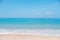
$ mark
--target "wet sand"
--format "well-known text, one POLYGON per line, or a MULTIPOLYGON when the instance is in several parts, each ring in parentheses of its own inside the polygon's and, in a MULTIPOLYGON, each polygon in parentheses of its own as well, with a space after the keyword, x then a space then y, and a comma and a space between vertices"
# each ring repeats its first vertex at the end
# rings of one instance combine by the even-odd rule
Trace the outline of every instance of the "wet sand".
POLYGON ((0 40, 60 40, 60 36, 49 36, 37 35, 28 35, 22 34, 24 35, 18 34, 0 34, 0 40))

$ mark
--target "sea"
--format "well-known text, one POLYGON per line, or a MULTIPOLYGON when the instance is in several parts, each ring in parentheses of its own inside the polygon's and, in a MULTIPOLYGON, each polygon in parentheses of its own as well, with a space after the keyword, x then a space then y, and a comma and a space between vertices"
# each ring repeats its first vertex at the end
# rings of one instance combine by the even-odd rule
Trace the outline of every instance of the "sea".
POLYGON ((26 34, 39 35, 55 35, 58 36, 56 35, 60 36, 60 18, 0 18, 0 34, 26 34))

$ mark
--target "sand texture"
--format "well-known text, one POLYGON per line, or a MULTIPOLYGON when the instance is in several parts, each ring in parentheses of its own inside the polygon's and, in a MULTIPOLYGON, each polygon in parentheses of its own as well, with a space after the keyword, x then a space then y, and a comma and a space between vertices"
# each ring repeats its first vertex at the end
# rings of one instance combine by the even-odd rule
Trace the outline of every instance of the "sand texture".
POLYGON ((25 35, 17 34, 0 34, 0 40, 60 40, 60 36, 48 36, 36 35, 27 35, 23 34, 25 35))

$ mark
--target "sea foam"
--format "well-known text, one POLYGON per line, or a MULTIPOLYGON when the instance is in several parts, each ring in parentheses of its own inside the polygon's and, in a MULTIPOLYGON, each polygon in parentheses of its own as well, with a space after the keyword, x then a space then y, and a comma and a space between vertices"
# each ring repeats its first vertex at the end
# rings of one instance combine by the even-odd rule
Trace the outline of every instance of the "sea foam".
POLYGON ((47 35, 45 36, 51 35, 60 36, 60 30, 56 30, 44 29, 39 30, 35 29, 34 30, 26 29, 0 29, 0 34, 25 34, 38 35, 47 35))

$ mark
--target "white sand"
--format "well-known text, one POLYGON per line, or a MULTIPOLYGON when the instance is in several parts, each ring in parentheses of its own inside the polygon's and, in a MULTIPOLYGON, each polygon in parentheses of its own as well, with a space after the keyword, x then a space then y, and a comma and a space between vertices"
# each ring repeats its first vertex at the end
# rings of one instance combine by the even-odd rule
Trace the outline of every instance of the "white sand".
POLYGON ((37 35, 33 35, 21 34, 0 34, 0 40, 60 40, 60 36, 49 36, 37 35))

